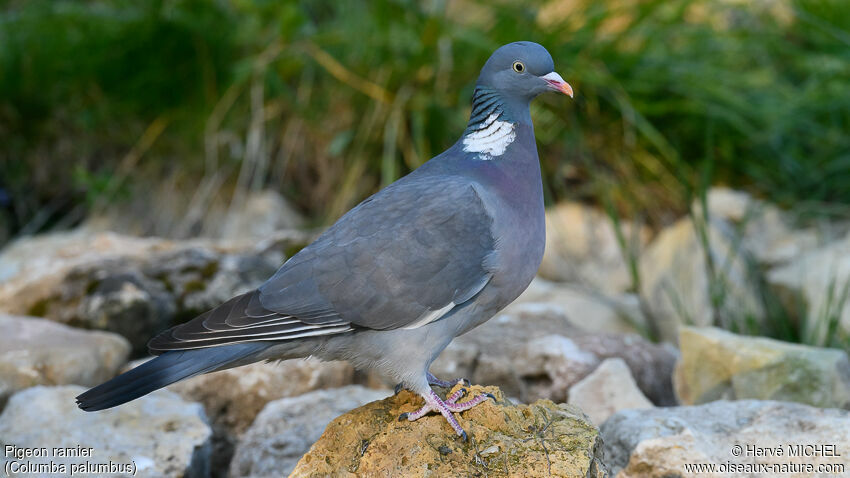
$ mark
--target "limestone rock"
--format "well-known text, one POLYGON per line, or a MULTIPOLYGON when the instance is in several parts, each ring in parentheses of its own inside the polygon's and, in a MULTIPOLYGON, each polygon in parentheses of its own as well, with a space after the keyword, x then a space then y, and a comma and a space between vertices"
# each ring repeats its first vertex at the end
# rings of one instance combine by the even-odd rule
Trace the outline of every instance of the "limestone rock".
MULTIPOLYGON (((230 214, 221 214, 222 222, 218 232, 209 227, 213 236, 218 237, 219 233, 224 238, 265 238, 279 230, 299 228, 303 227, 305 221, 290 203, 282 196, 274 190, 264 190, 249 193, 242 200, 242 204, 230 204, 230 214)), ((207 221, 211 222, 216 216, 209 214, 207 221)))
POLYGON ((494 387, 473 386, 469 391, 471 395, 487 391, 497 396, 496 403, 490 400, 456 416, 470 436, 469 442, 461 442, 441 415, 429 415, 415 422, 397 420, 400 413, 413 411, 422 405, 422 399, 406 391, 359 408, 333 420, 319 439, 301 459, 291 476, 298 477, 386 476, 391 470, 392 476, 418 477, 433 476, 590 477, 603 477, 607 471, 601 461, 601 444, 597 430, 579 410, 569 405, 542 400, 530 405, 515 405, 504 399, 500 390, 494 387))
POLYGON ((588 374, 605 358, 620 357, 626 361, 644 394, 659 405, 673 405, 675 401, 670 377, 676 360, 676 354, 666 347, 653 344, 634 334, 599 334, 582 332, 556 307, 513 307, 470 332, 453 340, 432 365, 431 370, 436 376, 446 379, 465 377, 474 383, 500 386, 510 396, 528 403, 543 397, 558 402, 566 401, 568 388, 588 374))
POLYGON ((578 329, 588 332, 613 333, 637 333, 646 328, 646 321, 640 308, 638 297, 633 294, 625 294, 607 295, 580 285, 565 283, 557 283, 538 278, 535 278, 524 293, 505 309, 504 313, 523 312, 544 314, 548 311, 565 314, 578 329))
POLYGON ((658 335, 664 340, 675 342, 680 324, 711 325, 721 321, 732 322, 750 318, 760 321, 764 316, 764 311, 752 278, 745 250, 736 244, 729 226, 718 219, 705 224, 706 246, 701 239, 691 218, 684 218, 660 232, 640 260, 641 293, 655 320, 658 335), (706 258, 707 254, 714 259, 715 272, 713 280, 706 258))
POLYGON ((834 409, 821 409, 793 403, 751 400, 733 401, 718 401, 703 405, 620 411, 608 419, 601 427, 606 462, 619 478, 645 477, 650 478, 697 476, 745 476, 762 477, 787 476, 798 477, 821 476, 841 476, 850 469, 850 457, 845 449, 850 440, 850 412, 834 409), (693 463, 752 467, 756 464, 813 466, 811 471, 785 473, 780 468, 759 470, 739 468, 735 473, 699 473, 685 469, 693 463), (834 452, 824 447, 820 456, 792 456, 797 446, 816 445, 832 445, 834 452), (835 472, 819 474, 815 471, 817 466, 829 466, 835 472), (769 451, 775 454, 777 449, 781 449, 782 456, 771 456, 769 451))
POLYGON ((236 295, 260 284, 278 268, 293 245, 307 239, 296 235, 280 241, 273 237, 260 243, 245 244, 198 241, 181 242, 150 238, 143 239, 111 234, 80 230, 70 233, 60 233, 25 239, 13 244, 0 255, 0 312, 40 316, 77 327, 113 331, 129 339, 137 353, 143 353, 150 337, 171 325, 192 317, 236 295))
MULTIPOLYGON (((714 187, 707 192, 706 200, 709 217, 723 220, 735 225, 741 235, 741 246, 758 262, 765 265, 774 265, 787 262, 807 250, 815 248, 820 241, 825 240, 833 234, 829 231, 812 228, 798 229, 791 226, 793 222, 788 214, 773 205, 752 197, 747 193, 722 187, 714 187)), ((701 215, 701 202, 695 202, 694 210, 697 215, 701 215)))
MULTIPOLYGON (((5 444, 13 444, 19 447, 47 447, 53 455, 42 458, 25 458, 16 461, 34 464, 53 462, 67 466, 68 471, 75 465, 88 464, 124 467, 120 475, 144 477, 204 477, 210 474, 210 431, 201 405, 186 402, 169 391, 159 391, 117 408, 94 413, 83 412, 77 408, 74 397, 86 389, 78 386, 45 387, 37 386, 20 392, 11 397, 0 418, 0 436, 5 444), (57 457, 52 447, 91 448, 91 456, 70 458, 57 457)), ((4 466, 15 457, 0 454, 0 463, 4 466)), ((100 476, 109 474, 107 469, 92 472, 100 476)), ((53 476, 71 476, 67 471, 53 476)))
POLYGON ((77 330, 48 320, 31 317, 22 317, 0 314, 0 401, 0 407, 12 393, 38 385, 57 385, 74 384, 93 386, 114 376, 119 368, 126 362, 130 349, 129 342, 113 333, 77 330))
POLYGON ((346 362, 322 362, 316 359, 298 359, 271 363, 256 363, 240 367, 198 376, 166 387, 187 400, 202 403, 213 427, 213 470, 226 470, 240 436, 249 427, 266 404, 278 399, 300 395, 318 389, 341 387, 352 383, 354 376, 354 368, 346 362))
MULTIPOLYGON (((632 285, 625 256, 618 241, 615 229, 609 217, 602 211, 577 203, 561 203, 547 210, 546 215, 546 248, 539 272, 542 277, 552 280, 577 282, 608 293, 617 293, 625 291, 632 285)), ((622 221, 623 233, 631 244, 635 242, 638 248, 648 242, 649 232, 647 228, 639 227, 627 221, 622 221)))
POLYGON ((285 229, 302 228, 304 220, 292 205, 276 191, 270 189, 254 191, 239 190, 233 194, 218 189, 216 193, 204 198, 203 194, 211 191, 202 187, 200 191, 192 185, 178 186, 168 180, 150 190, 134 192, 126 200, 96 207, 85 220, 85 228, 100 232, 109 231, 138 236, 153 236, 180 239, 203 237, 215 239, 250 239, 255 241, 285 229))
POLYGON ((802 310, 802 315, 794 318, 800 322, 807 322, 807 330, 815 331, 806 339, 813 343, 829 344, 830 322, 834 322, 840 326, 839 332, 846 336, 850 335, 850 234, 844 239, 799 255, 793 261, 770 270, 767 275, 767 281, 787 311, 794 314, 802 310))
MULTIPOLYGON (((599 357, 592 353, 583 350, 571 339, 557 334, 533 339, 527 342, 522 353, 513 360, 516 372, 521 378, 524 389, 520 395, 528 402, 538 398, 547 398, 559 402, 566 402, 570 387, 592 372, 600 363, 599 357)), ((489 384, 494 382, 487 381, 482 383, 489 384)))
POLYGON ((354 376, 354 368, 346 362, 324 362, 310 358, 268 363, 257 363, 194 377, 169 386, 168 389, 188 400, 203 403, 212 421, 222 424, 237 433, 244 431, 253 421, 266 404, 277 399, 299 395, 318 389, 341 387, 352 383, 354 376))
POLYGON ((652 408, 653 404, 643 394, 637 386, 627 364, 621 358, 612 358, 605 360, 590 374, 571 387, 569 391, 569 403, 578 407, 586 413, 596 425, 600 425, 609 417, 620 410, 629 409, 641 409, 652 408))
POLYGON ((325 428, 334 418, 355 408, 374 400, 378 400, 392 393, 388 390, 375 390, 354 385, 335 389, 318 390, 294 397, 280 399, 269 403, 265 406, 249 429, 245 433, 239 443, 230 466, 230 476, 237 477, 287 476, 293 469, 298 461, 320 437, 325 428))
POLYGON ((767 338, 739 336, 716 328, 702 328, 684 327, 680 335, 681 358, 676 367, 674 382, 677 395, 683 404, 696 404, 721 399, 767 399, 799 402, 821 407, 850 407, 850 362, 846 353, 842 350, 821 348, 783 342, 767 338))

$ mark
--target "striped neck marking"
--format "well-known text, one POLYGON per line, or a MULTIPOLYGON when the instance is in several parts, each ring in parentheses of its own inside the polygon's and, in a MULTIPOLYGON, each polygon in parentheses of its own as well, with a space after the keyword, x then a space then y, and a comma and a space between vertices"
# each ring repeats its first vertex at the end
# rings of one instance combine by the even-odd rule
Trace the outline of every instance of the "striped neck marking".
POLYGON ((515 124, 507 121, 503 121, 499 120, 499 115, 493 113, 486 120, 481 123, 481 127, 465 134, 463 138, 463 151, 468 152, 479 153, 479 159, 490 160, 503 154, 507 148, 516 138, 515 124))

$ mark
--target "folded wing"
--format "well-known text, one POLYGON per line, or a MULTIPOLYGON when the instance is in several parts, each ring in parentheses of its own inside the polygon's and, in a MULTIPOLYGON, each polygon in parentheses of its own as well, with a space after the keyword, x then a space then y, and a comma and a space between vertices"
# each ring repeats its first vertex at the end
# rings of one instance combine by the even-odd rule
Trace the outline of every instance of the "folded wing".
POLYGON ((153 352, 194 348, 249 341, 295 339, 312 336, 344 333, 359 328, 381 329, 415 328, 448 316, 455 307, 471 299, 487 285, 498 261, 492 229, 492 220, 474 184, 457 177, 430 178, 426 181, 413 179, 399 181, 366 200, 346 214, 315 241, 286 262, 274 276, 256 290, 235 298, 185 324, 172 328, 153 339, 149 345, 153 352))

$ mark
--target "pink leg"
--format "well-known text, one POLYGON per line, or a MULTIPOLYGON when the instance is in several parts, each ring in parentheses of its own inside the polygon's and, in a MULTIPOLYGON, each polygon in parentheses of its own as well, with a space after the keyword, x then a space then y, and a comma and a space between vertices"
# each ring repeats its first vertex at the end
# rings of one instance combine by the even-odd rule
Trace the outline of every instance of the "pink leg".
POLYGON ((483 402, 489 398, 495 400, 495 396, 489 393, 485 393, 477 396, 465 402, 459 403, 452 401, 451 403, 447 403, 447 407, 450 411, 455 412, 461 412, 470 409, 479 404, 483 402))
POLYGON ((425 405, 417 411, 409 413, 404 413, 398 417, 400 421, 406 419, 410 421, 414 421, 424 416, 431 411, 436 411, 443 415, 457 434, 466 442, 468 436, 451 413, 467 410, 479 404, 488 398, 496 398, 491 394, 482 394, 468 401, 459 404, 454 402, 461 397, 467 392, 463 389, 460 389, 449 397, 445 402, 432 390, 429 390, 428 394, 424 395, 425 401, 425 405))
POLYGON ((465 388, 460 388, 455 392, 451 395, 446 398, 445 403, 447 404, 451 404, 455 403, 467 393, 465 392, 467 392, 465 388))

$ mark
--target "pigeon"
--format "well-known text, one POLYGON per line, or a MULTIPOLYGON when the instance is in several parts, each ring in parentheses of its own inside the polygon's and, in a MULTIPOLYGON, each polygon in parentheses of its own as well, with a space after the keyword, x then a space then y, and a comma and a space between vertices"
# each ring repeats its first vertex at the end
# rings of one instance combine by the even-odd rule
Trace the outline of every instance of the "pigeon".
POLYGON ((315 356, 323 360, 347 360, 358 368, 380 372, 425 399, 423 407, 398 419, 414 421, 431 412, 440 413, 459 437, 468 438, 453 414, 473 407, 493 396, 483 394, 464 401, 464 388, 442 400, 430 386, 449 387, 461 381, 443 381, 429 373, 430 365, 452 340, 490 319, 527 289, 539 266, 545 246, 544 206, 541 173, 529 105, 541 93, 552 91, 574 96, 571 86, 554 70, 553 59, 543 46, 522 40, 499 47, 486 62, 474 87, 469 123, 456 144, 354 207, 310 244, 288 259, 271 278, 254 290, 235 297, 192 320, 160 333, 148 343, 153 359, 77 396, 78 407, 92 412, 117 406, 185 378, 256 362, 315 356))

